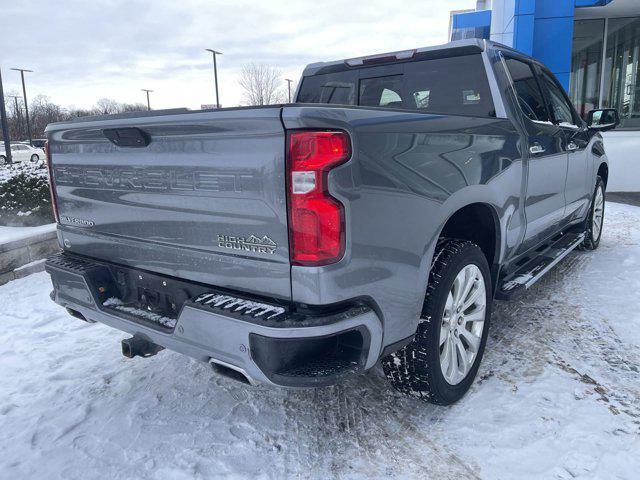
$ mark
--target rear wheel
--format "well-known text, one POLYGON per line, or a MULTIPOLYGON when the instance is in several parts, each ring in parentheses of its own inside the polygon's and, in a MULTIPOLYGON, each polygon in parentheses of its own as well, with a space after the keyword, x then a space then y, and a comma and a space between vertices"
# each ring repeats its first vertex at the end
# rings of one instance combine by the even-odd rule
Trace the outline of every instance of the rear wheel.
POLYGON ((0 155, 0 165, 4 165, 6 162, 6 157, 2 155, 0 155))
POLYGON ((446 405, 456 402, 468 391, 477 373, 483 354, 489 329, 491 305, 491 281, 487 260, 478 246, 468 241, 446 239, 438 245, 431 270, 422 313, 414 340, 409 345, 383 359, 383 368, 392 385, 400 392, 438 404, 446 405))
POLYGON ((32 163, 33 162, 37 162, 39 160, 39 156, 37 154, 33 154, 30 159, 32 163))
POLYGON ((604 221, 605 205, 605 194, 604 183, 601 177, 598 176, 591 204, 585 232, 585 239, 579 248, 583 250, 595 250, 599 245, 601 239, 604 221))

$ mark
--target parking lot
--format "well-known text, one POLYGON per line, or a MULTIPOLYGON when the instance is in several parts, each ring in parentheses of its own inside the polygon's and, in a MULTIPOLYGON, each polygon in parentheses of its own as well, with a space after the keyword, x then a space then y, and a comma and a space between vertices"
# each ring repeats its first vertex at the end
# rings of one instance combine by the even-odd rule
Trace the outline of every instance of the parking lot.
POLYGON ((377 370, 334 387, 297 391, 250 387, 214 375, 208 367, 167 350, 150 359, 127 360, 121 356, 119 342, 126 335, 99 324, 87 324, 73 319, 49 299, 50 282, 43 272, 0 286, 0 470, 9 478, 205 478, 245 476, 255 478, 401 477, 408 478, 633 478, 640 467, 640 315, 636 306, 640 291, 640 208, 609 203, 602 246, 596 252, 575 252, 517 303, 497 303, 485 359, 471 392, 454 407, 435 407, 394 393, 377 370))

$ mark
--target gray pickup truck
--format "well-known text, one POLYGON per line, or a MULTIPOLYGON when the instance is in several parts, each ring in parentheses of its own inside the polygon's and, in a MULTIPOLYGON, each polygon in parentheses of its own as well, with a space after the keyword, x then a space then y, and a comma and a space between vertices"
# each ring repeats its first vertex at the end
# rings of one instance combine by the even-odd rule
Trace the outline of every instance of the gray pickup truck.
POLYGON ((174 110, 87 118, 47 126, 48 162, 61 251, 45 264, 53 283, 52 299, 80 320, 100 322, 132 335, 121 343, 125 356, 152 356, 165 347, 210 364, 217 372, 249 383, 299 387, 326 385, 380 364, 397 390, 441 405, 455 402, 469 389, 479 367, 487 337, 493 299, 514 299, 575 248, 596 249, 602 230, 608 166, 600 131, 616 127, 619 118, 614 110, 592 111, 586 123, 579 117, 556 78, 539 62, 501 45, 469 39, 440 46, 310 65, 305 70, 293 104, 200 111, 174 110))

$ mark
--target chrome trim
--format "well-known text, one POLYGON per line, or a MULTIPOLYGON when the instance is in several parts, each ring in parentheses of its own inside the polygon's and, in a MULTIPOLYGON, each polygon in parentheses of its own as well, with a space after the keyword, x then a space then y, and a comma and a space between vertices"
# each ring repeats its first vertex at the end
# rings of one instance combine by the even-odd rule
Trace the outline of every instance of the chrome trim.
POLYGON ((260 385, 260 382, 249 376, 245 370, 241 368, 231 364, 214 358, 210 358, 209 361, 210 364, 217 364, 235 371, 241 374, 246 378, 250 385, 255 386, 260 385))
POLYGON ((525 288, 528 289, 534 284, 545 274, 552 268, 556 265, 563 259, 583 242, 585 238, 585 234, 583 233, 578 236, 578 237, 574 243, 564 249, 562 253, 556 257, 553 261, 540 271, 524 284, 525 288))

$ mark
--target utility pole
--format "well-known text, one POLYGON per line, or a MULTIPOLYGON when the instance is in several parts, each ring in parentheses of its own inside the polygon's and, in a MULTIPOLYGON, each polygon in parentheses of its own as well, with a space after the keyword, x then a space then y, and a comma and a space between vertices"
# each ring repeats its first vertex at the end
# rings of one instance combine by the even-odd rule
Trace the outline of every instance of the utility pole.
POLYGON ((288 103, 291 103, 291 86, 292 80, 290 79, 284 79, 287 81, 288 85, 288 103))
POLYGON ((216 55, 222 55, 222 53, 214 50, 212 49, 204 49, 207 51, 211 52, 213 56, 214 78, 215 87, 216 101, 216 105, 219 110, 220 107, 218 88, 217 69, 216 55))
POLYGON ((28 107, 25 84, 24 75, 25 72, 32 73, 33 71, 26 69, 15 68, 11 68, 11 70, 18 71, 20 72, 21 76, 24 102, 25 106, 25 114, 27 127, 27 131, 29 140, 29 145, 32 146, 32 142, 31 129, 30 125, 28 107))
POLYGON ((20 132, 23 126, 22 123, 21 112, 18 103, 18 99, 21 97, 14 95, 7 96, 14 99, 14 103, 16 118, 17 125, 19 126, 20 132))
POLYGON ((17 95, 8 95, 9 98, 13 98, 15 107, 16 115, 19 115, 20 112, 19 111, 18 99, 21 97, 17 95))
POLYGON ((150 106, 150 102, 149 93, 154 91, 152 90, 146 89, 142 89, 140 90, 146 92, 147 104, 149 112, 151 110, 150 106))
POLYGON ((6 109, 5 106, 4 93, 2 83, 1 70, 0 73, 0 120, 2 133, 4 141, 6 163, 12 163, 12 159, 10 145, 9 131, 7 123, 6 109))

